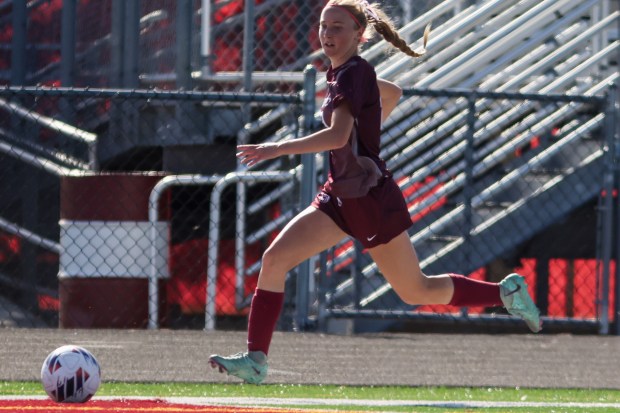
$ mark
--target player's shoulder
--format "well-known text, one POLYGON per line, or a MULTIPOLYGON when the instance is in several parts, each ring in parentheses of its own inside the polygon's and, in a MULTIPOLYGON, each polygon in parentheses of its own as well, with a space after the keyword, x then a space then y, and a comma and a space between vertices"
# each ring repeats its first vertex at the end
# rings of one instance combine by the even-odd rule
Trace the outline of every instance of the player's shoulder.
POLYGON ((356 55, 352 57, 343 65, 343 69, 358 69, 356 70, 364 69, 362 70, 372 69, 374 70, 373 66, 366 60, 362 57, 358 55, 356 55))
POLYGON ((339 68, 337 76, 342 76, 355 75, 359 76, 365 74, 374 73, 374 67, 370 63, 360 56, 354 56, 351 58, 339 68))

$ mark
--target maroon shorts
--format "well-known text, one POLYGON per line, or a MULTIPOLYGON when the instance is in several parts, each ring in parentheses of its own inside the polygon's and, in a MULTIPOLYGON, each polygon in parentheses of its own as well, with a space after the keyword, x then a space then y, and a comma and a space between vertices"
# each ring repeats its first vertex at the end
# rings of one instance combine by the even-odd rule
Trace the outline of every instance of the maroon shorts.
POLYGON ((411 226, 412 222, 404 198, 400 189, 393 179, 388 178, 378 185, 370 189, 369 193, 363 197, 341 199, 323 190, 314 199, 312 206, 327 214, 344 232, 361 242, 365 248, 371 248, 388 242, 411 226))

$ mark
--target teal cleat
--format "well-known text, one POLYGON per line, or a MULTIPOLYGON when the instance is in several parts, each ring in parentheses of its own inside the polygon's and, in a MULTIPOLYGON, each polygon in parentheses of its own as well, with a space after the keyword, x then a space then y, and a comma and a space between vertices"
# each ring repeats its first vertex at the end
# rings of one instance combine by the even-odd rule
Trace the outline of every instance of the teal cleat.
POLYGON ((252 384, 259 384, 265 379, 268 370, 267 357, 263 352, 257 352, 250 357, 249 352, 243 352, 225 357, 217 355, 210 356, 209 363, 212 368, 218 368, 220 372, 224 372, 242 379, 246 382, 252 384))
POLYGON ((500 295, 505 307, 510 314, 517 316, 524 320, 532 332, 539 332, 542 328, 542 323, 540 319, 540 312, 531 298, 528 292, 524 277, 518 274, 514 273, 509 275, 500 282, 500 295))

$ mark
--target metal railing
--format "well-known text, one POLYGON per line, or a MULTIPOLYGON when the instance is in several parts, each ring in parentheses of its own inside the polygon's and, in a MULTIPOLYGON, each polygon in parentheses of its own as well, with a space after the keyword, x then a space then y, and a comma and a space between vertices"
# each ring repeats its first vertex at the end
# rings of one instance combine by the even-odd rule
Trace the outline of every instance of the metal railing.
MULTIPOLYGON (((149 319, 148 328, 155 329, 159 327, 158 322, 159 318, 158 301, 159 294, 157 269, 155 265, 157 252, 155 247, 157 235, 155 225, 159 218, 159 208, 160 198, 165 191, 171 187, 178 186, 213 185, 213 190, 210 201, 209 218, 208 266, 206 270, 207 286, 205 316, 205 330, 210 331, 215 329, 216 312, 215 307, 219 249, 221 218, 221 199, 223 191, 230 185, 237 184, 236 219, 235 223, 236 245, 235 266, 236 276, 235 295, 236 305, 241 309, 246 298, 243 290, 246 271, 244 262, 246 239, 246 211, 245 186, 260 183, 276 183, 292 181, 302 169, 297 170, 278 172, 232 172, 224 176, 214 175, 210 176, 190 175, 169 176, 162 179, 153 189, 149 197, 149 221, 152 228, 151 235, 151 268, 149 274, 149 292, 148 297, 149 319)), ((266 233, 276 228, 270 228, 263 232, 263 237, 266 233)))

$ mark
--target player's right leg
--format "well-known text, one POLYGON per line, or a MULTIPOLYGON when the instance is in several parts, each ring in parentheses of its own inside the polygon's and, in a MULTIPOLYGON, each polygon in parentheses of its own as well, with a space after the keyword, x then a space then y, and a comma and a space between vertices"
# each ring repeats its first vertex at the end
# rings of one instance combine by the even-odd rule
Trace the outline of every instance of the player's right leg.
POLYGON ((538 332, 542 328, 538 309, 529 295, 523 276, 516 274, 511 274, 498 284, 475 280, 456 274, 447 274, 428 276, 421 271, 417 255, 405 231, 386 244, 380 245, 369 250, 370 254, 386 279, 404 302, 413 305, 438 304, 448 304, 456 306, 504 306, 510 314, 521 317, 533 332, 538 332))
POLYGON ((212 355, 209 360, 211 366, 229 374, 240 378, 249 383, 260 384, 267 375, 267 357, 272 335, 283 304, 285 279, 287 272, 305 260, 334 245, 347 235, 326 214, 312 207, 308 207, 287 224, 263 255, 262 263, 256 292, 253 298, 248 319, 248 351, 228 356, 212 355))

